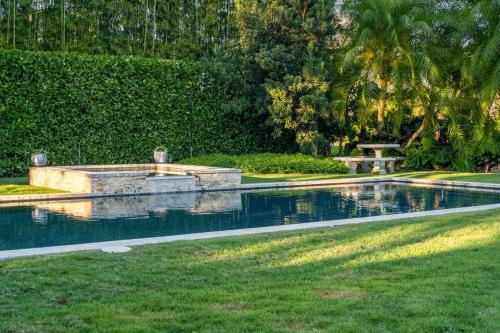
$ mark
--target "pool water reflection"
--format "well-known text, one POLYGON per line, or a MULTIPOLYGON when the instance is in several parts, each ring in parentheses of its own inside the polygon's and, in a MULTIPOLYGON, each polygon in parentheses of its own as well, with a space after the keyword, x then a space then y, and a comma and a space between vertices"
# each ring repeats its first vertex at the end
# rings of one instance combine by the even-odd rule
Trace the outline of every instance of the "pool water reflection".
POLYGON ((441 188, 419 187, 391 184, 351 186, 289 190, 200 192, 132 197, 117 197, 86 200, 34 203, 30 206, 0 207, 0 250, 6 250, 74 244, 173 235, 288 224, 403 213, 438 209, 464 207, 500 203, 500 192, 486 192, 441 188))

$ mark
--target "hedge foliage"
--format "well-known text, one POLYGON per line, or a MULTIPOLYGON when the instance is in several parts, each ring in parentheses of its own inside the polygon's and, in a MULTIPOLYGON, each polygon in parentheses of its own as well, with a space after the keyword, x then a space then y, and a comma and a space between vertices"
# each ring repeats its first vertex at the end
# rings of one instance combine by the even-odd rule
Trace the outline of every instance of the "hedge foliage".
POLYGON ((347 173, 348 169, 342 163, 334 161, 330 158, 318 158, 311 156, 300 154, 283 154, 263 153, 261 154, 233 155, 215 154, 199 156, 194 158, 190 158, 179 161, 179 163, 188 164, 214 166, 240 169, 244 172, 251 173, 322 173, 347 173))
POLYGON ((160 145, 166 146, 175 160, 196 154, 220 152, 232 153, 253 152, 258 144, 258 136, 253 129, 240 123, 221 108, 223 98, 215 80, 206 74, 201 64, 195 62, 158 60, 141 58, 101 56, 88 56, 63 53, 42 53, 0 50, 0 177, 24 173, 29 165, 30 154, 35 151, 47 151, 50 165, 76 164, 78 149, 81 145, 81 164, 122 163, 151 162, 154 148, 160 145))

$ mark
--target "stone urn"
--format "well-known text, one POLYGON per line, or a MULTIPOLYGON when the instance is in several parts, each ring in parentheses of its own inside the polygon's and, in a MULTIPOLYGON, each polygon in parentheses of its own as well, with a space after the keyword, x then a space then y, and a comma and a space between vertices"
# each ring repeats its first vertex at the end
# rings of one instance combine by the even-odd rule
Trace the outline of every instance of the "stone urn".
POLYGON ((46 166, 47 162, 47 154, 43 152, 39 152, 37 153, 33 153, 31 156, 31 162, 33 166, 38 167, 42 167, 46 166))
POLYGON ((154 159, 156 163, 168 163, 169 161, 169 156, 168 152, 165 148, 161 147, 159 147, 155 149, 154 154, 154 159))

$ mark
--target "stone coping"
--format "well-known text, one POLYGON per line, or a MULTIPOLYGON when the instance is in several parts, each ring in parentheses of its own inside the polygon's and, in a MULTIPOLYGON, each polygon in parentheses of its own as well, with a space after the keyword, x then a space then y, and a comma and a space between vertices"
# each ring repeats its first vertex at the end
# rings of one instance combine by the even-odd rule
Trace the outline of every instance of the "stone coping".
POLYGON ((399 149, 401 145, 397 144, 359 144, 358 143, 357 148, 364 149, 399 149))
POLYGON ((192 165, 174 164, 156 164, 156 167, 160 170, 163 168, 176 169, 180 169, 190 171, 196 171, 196 173, 211 173, 215 172, 220 173, 240 173, 241 171, 242 170, 231 168, 222 168, 218 167, 200 166, 192 165))
POLYGON ((177 175, 171 176, 173 175, 166 176, 160 175, 156 175, 148 178, 149 181, 161 181, 167 179, 174 179, 179 180, 186 179, 186 180, 195 178, 193 177, 195 176, 185 175, 177 175))
POLYGON ((165 171, 180 172, 184 173, 188 172, 205 173, 238 173, 242 171, 238 169, 214 167, 168 163, 160 164, 162 163, 150 163, 148 164, 120 164, 98 165, 81 165, 59 166, 53 166, 39 167, 42 169, 49 169, 64 171, 69 170, 73 172, 83 173, 91 175, 98 175, 103 174, 109 177, 114 174, 120 175, 146 175, 153 171, 165 171))
MULTIPOLYGON (((463 188, 473 190, 487 190, 500 191, 500 184, 473 182, 421 179, 401 177, 381 176, 379 177, 367 177, 305 181, 277 182, 242 184, 238 187, 222 190, 242 190, 303 187, 313 187, 335 185, 348 185, 352 184, 359 185, 379 183, 391 183, 417 185, 432 186, 437 186, 453 188, 463 188)), ((0 207, 5 206, 14 206, 17 204, 24 204, 32 202, 59 200, 86 199, 106 197, 114 197, 118 195, 109 195, 85 193, 53 193, 51 194, 37 194, 15 195, 0 195, 0 207)), ((149 195, 175 193, 173 192, 164 192, 161 193, 127 194, 121 196, 128 196, 149 195)))
POLYGON ((335 157, 334 160, 337 161, 343 161, 350 162, 350 161, 354 162, 373 161, 395 161, 398 159, 395 157, 379 157, 381 158, 373 157, 366 157, 362 156, 364 157, 335 157))
POLYGON ((433 216, 446 215, 456 213, 463 213, 483 211, 487 210, 500 209, 500 204, 433 210, 417 212, 375 216, 314 222, 262 227, 209 232, 136 239, 121 240, 102 242, 46 247, 25 249, 0 251, 0 260, 15 258, 20 257, 46 255, 88 250, 97 250, 106 251, 111 247, 124 247, 164 243, 179 241, 197 240, 233 236, 239 236, 273 232, 278 232, 331 227, 353 224, 367 223, 387 221, 433 216))

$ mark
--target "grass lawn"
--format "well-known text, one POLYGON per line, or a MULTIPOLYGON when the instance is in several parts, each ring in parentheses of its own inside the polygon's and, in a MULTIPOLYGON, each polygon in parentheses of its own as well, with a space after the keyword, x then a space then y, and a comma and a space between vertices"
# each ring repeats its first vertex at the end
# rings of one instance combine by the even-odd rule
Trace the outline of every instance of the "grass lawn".
MULTIPOLYGON (((412 172, 399 172, 387 175, 390 176, 396 176, 412 178, 417 178, 439 180, 445 180, 466 181, 475 182, 496 183, 500 183, 500 174, 467 173, 440 171, 416 171, 412 172)), ((252 183, 277 182, 314 180, 333 179, 354 178, 380 176, 379 175, 361 174, 354 175, 340 174, 244 174, 242 177, 242 182, 247 184, 252 183)))
POLYGON ((495 183, 500 183, 500 174, 496 173, 484 174, 486 173, 462 173, 458 172, 436 171, 431 172, 427 171, 415 171, 413 172, 401 172, 396 174, 396 176, 406 177, 411 178, 420 178, 438 180, 463 181, 472 182, 495 183))
POLYGON ((29 182, 27 177, 19 177, 15 178, 0 178, 0 195, 11 195, 34 194, 59 193, 63 192, 58 190, 48 188, 33 186, 28 185, 29 182))
POLYGON ((377 176, 379 175, 361 174, 354 175, 344 174, 258 174, 246 173, 242 175, 242 183, 245 184, 258 183, 277 182, 300 181, 326 180, 331 179, 360 178, 377 176))
POLYGON ((0 332, 327 332, 500 332, 500 210, 470 214, 461 214, 401 221, 357 225, 306 231, 268 234, 137 247, 128 253, 111 255, 98 252, 88 252, 0 261, 0 332))

